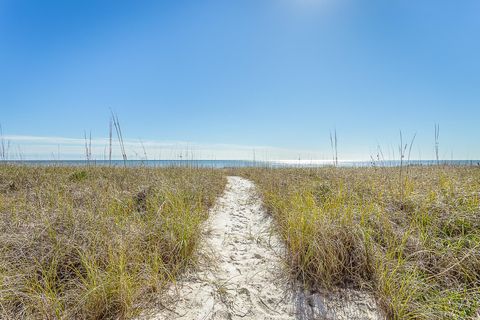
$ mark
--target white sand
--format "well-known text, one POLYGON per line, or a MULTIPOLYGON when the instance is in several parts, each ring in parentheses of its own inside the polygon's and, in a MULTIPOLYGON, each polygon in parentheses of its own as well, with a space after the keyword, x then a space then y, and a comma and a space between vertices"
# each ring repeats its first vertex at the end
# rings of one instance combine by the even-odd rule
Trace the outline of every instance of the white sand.
POLYGON ((309 319, 380 319, 373 300, 365 294, 349 291, 333 295, 312 294, 294 288, 285 272, 281 262, 285 250, 278 238, 272 231, 272 221, 262 208, 262 204, 253 184, 248 180, 238 177, 229 177, 225 192, 211 211, 205 234, 204 246, 201 250, 200 264, 197 270, 185 275, 168 294, 172 301, 150 319, 309 319))

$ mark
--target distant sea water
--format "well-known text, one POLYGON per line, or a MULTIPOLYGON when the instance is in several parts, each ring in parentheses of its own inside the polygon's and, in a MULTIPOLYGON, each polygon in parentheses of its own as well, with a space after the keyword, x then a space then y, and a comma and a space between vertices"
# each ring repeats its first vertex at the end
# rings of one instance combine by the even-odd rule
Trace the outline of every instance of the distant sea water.
MULTIPOLYGON (((264 161, 242 160, 128 160, 124 162, 123 160, 112 160, 111 162, 107 160, 92 160, 88 162, 84 160, 16 160, 14 161, 0 161, 0 162, 12 164, 38 166, 84 166, 88 164, 96 166, 137 167, 145 166, 148 167, 187 167, 210 168, 235 168, 258 167, 277 168, 300 167, 309 168, 333 166, 333 161, 317 160, 272 160, 264 161)), ((402 165, 426 166, 439 165, 468 166, 480 166, 480 160, 450 160, 446 161, 426 160, 412 160, 410 161, 403 161, 402 165)), ((338 161, 338 167, 391 167, 400 166, 402 162, 395 160, 388 160, 384 161, 338 161)))

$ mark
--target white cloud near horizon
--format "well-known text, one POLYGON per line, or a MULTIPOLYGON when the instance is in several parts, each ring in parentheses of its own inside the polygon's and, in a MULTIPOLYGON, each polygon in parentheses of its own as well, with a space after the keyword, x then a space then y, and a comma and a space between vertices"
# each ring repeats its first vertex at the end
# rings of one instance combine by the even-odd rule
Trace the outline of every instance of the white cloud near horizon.
MULTIPOLYGON (((169 141, 133 139, 125 139, 124 143, 128 160, 144 160, 146 152, 148 160, 174 160, 183 159, 206 160, 297 160, 331 161, 332 153, 329 144, 319 144, 318 148, 305 149, 280 147, 261 145, 245 145, 214 143, 201 143, 185 141, 169 141)), ((8 135, 0 136, 0 143, 2 139, 8 147, 8 160, 85 160, 85 138, 74 138, 55 136, 8 135)), ((339 155, 339 161, 368 161, 378 153, 378 142, 373 146, 356 146, 347 150, 340 148, 339 155)), ((92 160, 108 160, 109 139, 102 137, 92 137, 91 146, 92 160)), ((430 160, 434 158, 428 150, 422 153, 420 145, 415 145, 411 160, 430 160), (414 153, 418 150, 418 156, 414 153)), ((394 144, 388 145, 383 150, 384 155, 383 160, 398 160, 398 153, 394 144)), ((114 138, 112 142, 112 160, 122 160, 118 139, 114 138)), ((447 154, 448 148, 444 147, 440 158, 446 160, 455 159, 447 154)), ((454 158, 461 160, 476 160, 475 156, 468 155, 461 158, 454 158)))
MULTIPOLYGON (((210 144, 180 141, 164 141, 133 139, 125 139, 124 143, 128 159, 137 160, 144 159, 146 154, 148 159, 152 160, 159 159, 171 160, 180 159, 231 160, 266 160, 315 159, 328 160, 330 156, 321 153, 317 150, 298 150, 266 146, 257 146, 226 144, 210 144)), ((50 136, 6 135, 2 138, 9 143, 9 160, 79 160, 85 158, 85 139, 50 136)), ((107 160, 109 149, 109 139, 100 137, 91 138, 92 159, 99 160, 107 160)), ((122 157, 117 139, 112 140, 112 159, 121 159, 122 157)))

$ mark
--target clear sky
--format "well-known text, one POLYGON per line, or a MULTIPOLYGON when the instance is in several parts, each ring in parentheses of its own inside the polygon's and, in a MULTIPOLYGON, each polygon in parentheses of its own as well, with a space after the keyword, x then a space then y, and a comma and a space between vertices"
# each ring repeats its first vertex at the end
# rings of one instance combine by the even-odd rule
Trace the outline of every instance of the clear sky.
POLYGON ((434 155, 434 123, 440 123, 440 156, 445 159, 480 159, 480 0, 421 0, 296 0, 186 1, 0 0, 0 120, 5 138, 11 141, 11 158, 19 153, 29 159, 82 158, 83 131, 92 132, 95 158, 102 159, 111 108, 118 113, 131 157, 140 152, 139 141, 143 141, 151 158, 174 157, 178 150, 194 150, 196 158, 251 158, 254 149, 257 157, 292 159, 331 159, 329 131, 337 128, 339 159, 368 159, 380 144, 386 157, 398 146, 400 129, 406 140, 417 134, 411 158, 433 159, 434 155))

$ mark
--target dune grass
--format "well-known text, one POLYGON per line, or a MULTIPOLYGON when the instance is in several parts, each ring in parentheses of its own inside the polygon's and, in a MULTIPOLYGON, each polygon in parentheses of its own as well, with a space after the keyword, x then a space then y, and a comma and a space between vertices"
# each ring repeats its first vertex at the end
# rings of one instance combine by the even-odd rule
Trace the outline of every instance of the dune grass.
POLYGON ((121 319, 134 317, 151 303, 161 298, 162 289, 174 281, 179 273, 194 262, 194 252, 198 244, 200 223, 207 218, 207 210, 224 188, 225 179, 220 171, 203 169, 181 168, 156 169, 152 168, 62 167, 36 167, 0 165, 0 319, 121 319))
POLYGON ((242 170, 242 174, 256 182, 263 196, 266 207, 276 220, 277 227, 289 250, 288 261, 294 275, 312 289, 341 287, 356 288, 373 292, 389 319, 469 319, 477 316, 480 305, 480 167, 459 167, 435 166, 434 167, 372 168, 268 169, 254 169, 242 170))
MULTIPOLYGON (((183 168, 36 167, 1 165, 0 173, 0 319, 34 318, 49 319, 116 319, 133 318, 161 299, 163 290, 186 268, 194 264, 194 253, 199 241, 201 223, 207 218, 207 211, 225 186, 224 172, 220 170, 183 168)), ((289 250, 288 261, 293 275, 312 289, 342 287, 363 289, 373 293, 390 319, 473 319, 480 307, 480 167, 435 166, 398 168, 236 169, 230 173, 244 175, 257 183, 267 208, 275 219, 278 230, 289 250)))

